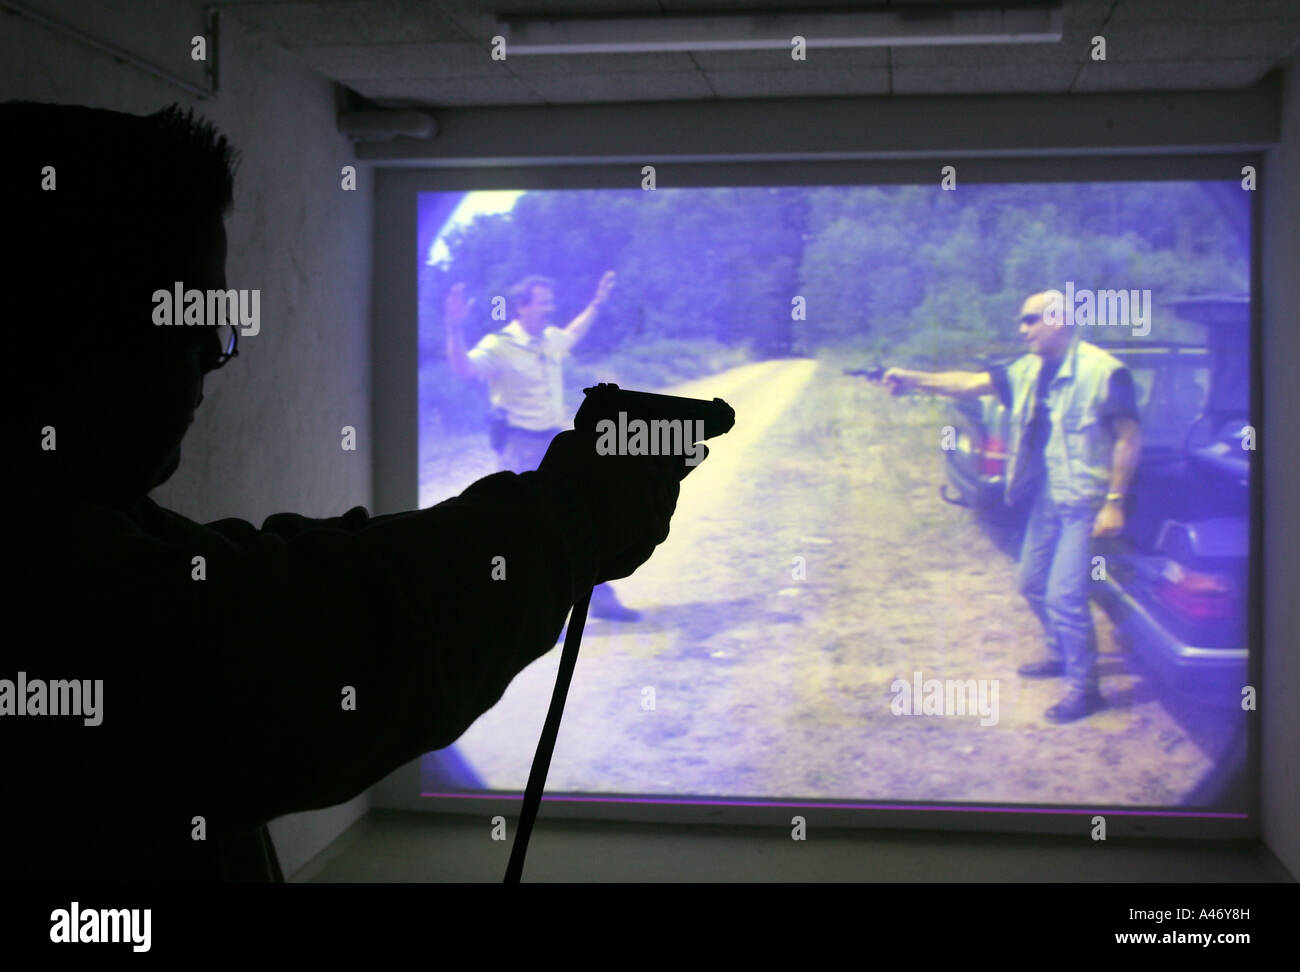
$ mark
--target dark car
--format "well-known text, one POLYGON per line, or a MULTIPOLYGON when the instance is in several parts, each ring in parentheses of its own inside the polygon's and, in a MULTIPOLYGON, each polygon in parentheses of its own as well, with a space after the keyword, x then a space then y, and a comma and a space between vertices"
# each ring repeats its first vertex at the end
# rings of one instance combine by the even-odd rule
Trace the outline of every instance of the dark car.
MULTIPOLYGON (((1098 542, 1097 552, 1105 555, 1105 578, 1094 582, 1094 597, 1113 620, 1120 638, 1138 663, 1179 694, 1222 706, 1240 705, 1240 690, 1247 680, 1246 630, 1250 500, 1249 401, 1249 300, 1244 297, 1206 297, 1171 302, 1169 306, 1180 318, 1206 325, 1207 343, 1091 341, 1121 360, 1134 376, 1142 433, 1142 454, 1126 505, 1126 524, 1120 537, 1098 542)), ((940 491, 946 500, 972 508, 993 524, 1014 529, 1022 526, 1028 509, 1007 507, 1002 500, 1010 414, 993 395, 954 404, 955 448, 946 452, 948 482, 940 491)))

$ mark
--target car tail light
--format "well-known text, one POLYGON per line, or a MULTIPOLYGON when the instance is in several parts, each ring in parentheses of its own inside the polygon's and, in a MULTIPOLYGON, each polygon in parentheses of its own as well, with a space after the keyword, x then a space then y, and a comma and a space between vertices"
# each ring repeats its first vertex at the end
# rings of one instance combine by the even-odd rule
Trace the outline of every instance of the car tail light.
POLYGON ((1166 565, 1155 588, 1155 595, 1170 608, 1190 619, 1199 620, 1220 619, 1233 617, 1237 610, 1237 600, 1234 585, 1231 578, 1225 575, 1205 573, 1189 570, 1171 559, 1166 565))
POLYGON ((990 435, 985 441, 984 449, 980 458, 980 471, 982 475, 993 477, 1003 475, 1005 471, 1006 451, 1006 442, 1000 437, 990 435))

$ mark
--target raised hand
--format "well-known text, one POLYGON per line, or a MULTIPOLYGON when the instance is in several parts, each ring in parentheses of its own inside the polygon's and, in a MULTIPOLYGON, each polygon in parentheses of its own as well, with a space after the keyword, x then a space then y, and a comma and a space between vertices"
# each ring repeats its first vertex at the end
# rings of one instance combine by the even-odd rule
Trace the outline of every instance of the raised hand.
POLYGON ((603 304, 607 298, 614 284, 616 275, 614 271, 610 270, 604 274, 598 284, 596 294, 592 302, 597 305, 603 304))
POLYGON ((445 306, 445 319, 448 324, 458 326, 467 319, 476 301, 472 299, 466 301, 464 294, 465 288, 464 283, 457 283, 449 290, 445 306))

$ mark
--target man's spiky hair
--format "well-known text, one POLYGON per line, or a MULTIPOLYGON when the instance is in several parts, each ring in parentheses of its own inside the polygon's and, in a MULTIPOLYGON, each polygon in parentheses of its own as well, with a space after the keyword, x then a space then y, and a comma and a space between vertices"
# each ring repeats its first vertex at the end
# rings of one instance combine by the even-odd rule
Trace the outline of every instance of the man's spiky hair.
POLYGON ((0 128, 6 143, 0 155, 0 185, 11 258, 0 262, 0 291, 6 294, 7 312, 23 324, 18 330, 31 352, 81 346, 121 332, 120 326, 149 328, 149 296, 156 287, 170 286, 211 240, 210 230, 232 207, 236 151, 212 124, 174 104, 145 116, 79 106, 12 101, 0 104, 0 128))
POLYGON ((196 116, 192 108, 184 112, 176 102, 147 117, 155 126, 161 140, 175 149, 176 153, 191 160, 196 169, 196 183, 206 189, 210 197, 202 202, 223 214, 228 213, 233 203, 233 181, 238 162, 238 152, 210 121, 196 116))

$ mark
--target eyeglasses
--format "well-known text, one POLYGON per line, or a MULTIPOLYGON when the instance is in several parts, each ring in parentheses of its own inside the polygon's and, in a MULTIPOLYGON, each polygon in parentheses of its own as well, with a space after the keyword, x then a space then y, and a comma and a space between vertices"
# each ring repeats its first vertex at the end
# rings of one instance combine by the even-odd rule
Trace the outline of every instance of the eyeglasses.
POLYGON ((1038 314, 1025 314, 1020 317, 1018 323, 1023 324, 1032 324, 1042 319, 1042 313, 1038 314))
POLYGON ((125 333, 115 333, 68 350, 72 353, 100 357, 107 355, 122 354, 145 356, 196 355, 201 373, 206 374, 221 368, 238 354, 238 325, 221 324, 214 327, 216 334, 207 333, 200 335, 193 332, 206 332, 210 329, 205 326, 186 329, 189 333, 178 333, 176 328, 166 328, 162 335, 138 329, 125 333), (175 338, 199 346, 179 347, 159 337, 175 338))
POLYGON ((221 368, 232 358, 238 355, 237 346, 238 329, 235 325, 223 324, 216 326, 217 342, 205 341, 203 347, 176 352, 184 354, 194 354, 199 356, 199 364, 201 372, 206 374, 221 368))
POLYGON ((234 325, 222 324, 216 327, 218 340, 217 345, 218 351, 214 353, 209 349, 199 351, 200 356, 200 368, 205 373, 216 370, 224 366, 227 362, 238 354, 237 347, 238 328, 234 325))

